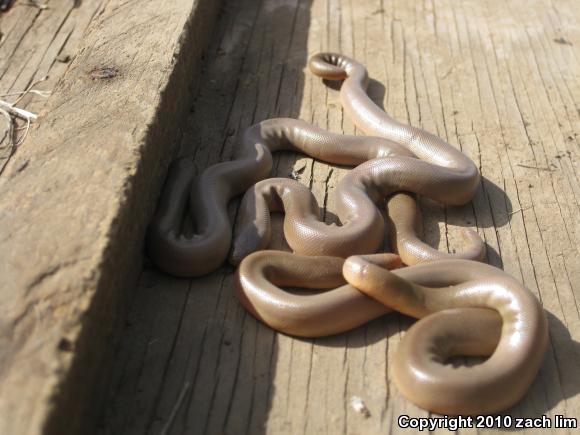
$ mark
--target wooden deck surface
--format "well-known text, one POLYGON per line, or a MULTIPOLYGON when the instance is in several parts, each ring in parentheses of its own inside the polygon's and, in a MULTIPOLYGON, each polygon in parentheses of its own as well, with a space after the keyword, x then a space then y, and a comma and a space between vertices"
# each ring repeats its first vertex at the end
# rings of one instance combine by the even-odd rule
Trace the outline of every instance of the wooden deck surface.
MULTIPOLYGON (((33 2, 17 0, 7 12, 0 14, 0 99, 13 103, 19 96, 12 94, 24 91, 36 83, 33 89, 47 92, 51 92, 74 58, 85 31, 103 4, 104 0, 56 0, 33 2)), ((7 137, 7 126, 3 118, 0 121, 0 170, 4 166, 5 162, 15 151, 7 137)), ((17 107, 38 114, 45 105, 46 98, 35 94, 27 94, 18 102, 17 107)), ((17 136, 22 137, 23 130, 17 136)))
MULTIPOLYGON (((94 427, 100 393, 107 390, 102 379, 112 358, 114 346, 111 337, 131 289, 135 287, 141 268, 145 228, 150 216, 168 164, 180 138, 199 80, 203 58, 220 4, 214 0, 137 0, 40 0, 33 3, 47 7, 40 9, 28 0, 17 0, 8 12, 0 14, 0 94, 24 90, 48 72, 50 79, 39 84, 38 89, 54 91, 48 101, 32 94, 19 102, 18 106, 40 114, 37 125, 4 167, 10 148, 5 146, 4 117, 0 118, 0 434, 37 435, 86 434, 85 427, 94 427)), ((11 103, 16 96, 5 96, 11 103)))
MULTIPOLYGON (((539 376, 521 403, 508 412, 515 417, 580 417, 580 265, 578 243, 580 236, 578 149, 580 129, 580 11, 576 1, 430 0, 421 1, 341 0, 226 0, 208 53, 203 81, 182 141, 181 154, 192 157, 200 169, 231 157, 238 133, 255 122, 278 116, 300 118, 335 132, 356 133, 353 123, 342 114, 338 93, 304 69, 309 55, 324 49, 353 56, 367 66, 371 79, 370 96, 396 118, 438 134, 468 154, 479 166, 484 179, 473 202, 463 207, 445 208, 427 201, 422 202, 427 241, 445 251, 457 247, 457 227, 476 227, 488 246, 488 262, 511 273, 540 298, 549 318, 551 343, 539 376)), ((322 339, 296 339, 273 332, 245 312, 232 293, 233 267, 226 266, 209 276, 192 280, 173 279, 150 266, 144 269, 118 349, 110 394, 99 428, 100 434, 300 434, 370 434, 408 432, 397 425, 398 416, 426 417, 430 415, 402 398, 389 379, 389 363, 411 319, 391 314, 349 333, 322 339), (367 419, 350 406, 352 396, 361 397, 371 414, 367 419)), ((276 175, 283 176, 304 167, 299 180, 312 188, 329 221, 334 219, 332 191, 346 170, 286 152, 276 156, 276 175)), ((279 219, 273 247, 285 249, 279 219)), ((497 430, 469 429, 460 433, 493 432, 497 430)))

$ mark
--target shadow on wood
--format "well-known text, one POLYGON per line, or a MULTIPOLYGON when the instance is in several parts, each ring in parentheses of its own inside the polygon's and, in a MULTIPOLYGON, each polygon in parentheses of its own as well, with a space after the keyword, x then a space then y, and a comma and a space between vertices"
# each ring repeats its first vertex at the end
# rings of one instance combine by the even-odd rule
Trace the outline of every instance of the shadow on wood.
MULTIPOLYGON (((262 433, 270 408, 277 356, 277 340, 274 332, 257 324, 239 304, 233 293, 233 268, 227 264, 211 275, 189 281, 168 277, 147 264, 133 300, 133 306, 124 328, 122 340, 116 351, 116 361, 109 396, 98 430, 100 434, 215 433, 262 433)), ((308 56, 306 44, 310 19, 310 1, 263 2, 248 1, 226 1, 207 55, 199 93, 195 99, 181 143, 180 155, 192 157, 199 171, 218 162, 230 159, 237 143, 238 135, 255 122, 274 117, 299 117, 305 78, 303 72, 308 56)), ((291 153, 275 156, 275 170, 282 174, 298 157, 291 153)), ((231 222, 235 221, 237 201, 230 206, 231 222)))

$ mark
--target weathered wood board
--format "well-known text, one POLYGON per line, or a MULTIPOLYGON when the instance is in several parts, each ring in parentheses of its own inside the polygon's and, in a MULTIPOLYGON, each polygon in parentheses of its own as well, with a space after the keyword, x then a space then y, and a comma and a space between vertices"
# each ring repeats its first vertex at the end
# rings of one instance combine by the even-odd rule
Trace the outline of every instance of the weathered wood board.
MULTIPOLYGON (((38 4, 47 7, 39 7, 24 1, 16 1, 7 12, 0 14, 0 99, 12 102, 20 97, 14 94, 25 90, 36 83, 33 89, 47 92, 51 92, 58 81, 63 75, 76 54, 83 36, 88 26, 103 5, 103 0, 86 0, 82 2, 67 0, 54 0, 38 4)), ((44 107, 47 98, 34 94, 28 94, 19 100, 17 107, 25 109, 36 114, 44 107)), ((6 126, 3 118, 0 127, 0 169, 4 166, 6 160, 11 154, 13 150, 4 133, 6 126)))
MULTIPOLYGON (((193 158, 200 170, 232 155, 238 133, 253 123, 275 116, 297 117, 336 132, 352 133, 357 131, 341 109, 337 93, 305 70, 308 56, 320 50, 335 50, 355 57, 367 66, 371 75, 370 96, 396 118, 438 134, 466 152, 479 166, 484 178, 475 200, 463 208, 444 208, 424 200, 422 204, 427 240, 444 251, 459 246, 457 226, 475 227, 488 244, 488 261, 518 278, 540 298, 549 316, 551 343, 538 378, 522 402, 508 412, 514 416, 580 417, 580 316, 577 301, 580 297, 578 144, 580 100, 580 9, 575 1, 431 0, 420 1, 342 0, 228 0, 208 56, 200 90, 181 143, 181 154, 193 158)), ((172 279, 145 265, 117 353, 113 380, 99 429, 101 434, 244 434, 342 434, 370 434, 408 432, 398 426, 398 416, 428 417, 428 413, 404 400, 390 381, 389 363, 411 319, 391 314, 349 333, 317 340, 297 339, 275 333, 249 316, 234 298, 232 286, 233 269, 228 266, 204 278, 189 280, 172 279), (352 396, 360 396, 370 411, 368 419, 353 410, 349 403, 352 396)), ((287 176, 293 169, 304 168, 300 180, 312 188, 329 221, 333 220, 333 190, 345 170, 293 154, 276 156, 276 175, 287 176)), ((279 225, 274 247, 284 248, 279 225)), ((460 433, 496 431, 469 429, 460 433)))
MULTIPOLYGON (((140 268, 144 232, 165 172, 197 84, 203 49, 210 36, 220 2, 206 0, 152 1, 129 2, 118 0, 50 0, 47 9, 38 9, 21 0, 0 18, 0 93, 24 90, 29 84, 49 73, 51 79, 38 87, 55 91, 46 103, 35 96, 21 100, 19 106, 41 114, 36 128, 13 156, 0 179, 0 434, 83 434, 94 418, 107 364, 112 354, 113 332, 128 292, 133 288, 140 268)), ((0 151, 0 166, 7 155, 0 151)))

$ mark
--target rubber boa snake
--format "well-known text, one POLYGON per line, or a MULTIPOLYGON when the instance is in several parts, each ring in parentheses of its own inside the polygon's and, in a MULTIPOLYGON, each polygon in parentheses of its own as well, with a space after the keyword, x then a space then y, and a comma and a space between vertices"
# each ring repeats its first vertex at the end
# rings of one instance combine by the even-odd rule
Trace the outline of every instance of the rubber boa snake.
MULTIPOLYGON (((406 191, 419 193, 448 204, 462 204, 471 198, 479 182, 478 169, 465 155, 434 135, 397 122, 372 102, 365 92, 368 80, 367 70, 351 58, 332 54, 319 54, 310 59, 310 70, 329 80, 343 80, 341 99, 345 113, 364 131, 379 138, 334 135, 300 121, 285 119, 268 120, 251 127, 244 133, 236 160, 211 166, 194 181, 193 163, 184 160, 177 162, 171 170, 157 215, 148 233, 148 247, 153 260, 163 269, 177 276, 197 276, 216 270, 227 255, 232 235, 227 210, 229 200, 269 174, 272 166, 271 152, 283 149, 298 151, 331 163, 360 165, 346 176, 340 188, 347 215, 359 206, 360 196, 351 201, 349 189, 356 188, 370 199, 361 209, 368 219, 370 231, 379 231, 383 221, 373 203, 395 193, 387 203, 396 249, 407 265, 439 259, 435 262, 389 272, 400 265, 401 259, 391 254, 361 255, 343 259, 332 257, 303 257, 262 251, 245 258, 238 270, 238 293, 244 306, 267 324, 291 335, 316 336, 338 333, 358 326, 393 309, 424 319, 411 328, 402 344, 393 369, 395 380, 401 392, 413 402, 432 411, 450 414, 492 413, 510 407, 525 393, 540 366, 547 342, 547 322, 537 300, 515 280, 492 267, 463 260, 439 260, 445 254, 425 250, 415 235, 418 216, 414 199, 406 191), (339 288, 317 295, 323 299, 315 303, 311 295, 296 301, 275 284, 282 285, 306 285, 339 288), (473 368, 452 368, 441 363, 455 354, 468 355, 492 355, 485 363, 473 368), (186 237, 179 232, 188 199, 197 231, 193 237, 186 237), (261 268, 255 265, 255 258, 263 258, 266 264, 261 268)), ((257 217, 269 215, 271 208, 282 209, 295 199, 279 193, 293 183, 289 180, 266 180, 253 189, 255 199, 246 201, 249 214, 245 219, 263 237, 268 231, 256 225, 257 217)), ((356 247, 356 252, 331 248, 313 237, 315 249, 306 252, 348 256, 354 253, 372 252, 378 248, 343 242, 346 247, 356 247)), ((481 255, 481 242, 473 238, 464 256, 474 258, 481 255)), ((306 244, 300 235, 296 240, 296 253, 306 244)), ((247 252, 238 255, 234 249, 233 262, 240 260, 247 252)), ((317 214, 310 198, 310 217, 317 214)), ((346 217, 341 232, 353 220, 346 217)), ((264 247, 254 241, 241 245, 264 247)), ((295 207, 288 207, 291 222, 295 207)), ((306 206, 307 201, 301 200, 293 203, 306 206)))
POLYGON ((346 260, 333 257, 308 257, 277 251, 259 251, 245 258, 236 272, 236 292, 243 306, 258 319, 272 328, 292 336, 316 337, 342 333, 375 319, 393 309, 419 319, 405 334, 394 358, 393 379, 398 389, 408 400, 429 411, 451 415, 492 414, 506 409, 518 402, 528 389, 541 365, 548 341, 546 316, 536 297, 516 280, 501 270, 482 263, 465 260, 443 260, 397 269, 401 259, 392 253, 350 257, 346 260), (490 356, 484 363, 469 367, 445 364, 449 357, 460 356, 490 356), (297 294, 286 291, 280 287, 300 287, 319 290, 312 294, 297 294))
MULTIPOLYGON (((373 103, 366 93, 368 74, 361 64, 344 56, 321 54, 311 58, 310 68, 315 74, 328 79, 345 79, 341 91, 341 100, 347 113, 363 130, 378 134, 383 137, 364 137, 333 134, 298 120, 280 118, 263 121, 247 129, 242 136, 235 160, 216 164, 208 168, 198 177, 194 177, 193 163, 184 160, 176 162, 171 169, 156 214, 148 230, 147 243, 149 255, 160 269, 177 276, 192 277, 207 274, 218 268, 228 255, 232 237, 227 207, 230 200, 269 175, 272 167, 272 152, 279 150, 299 151, 330 163, 355 165, 360 164, 343 179, 337 191, 338 214, 343 225, 339 227, 326 225, 318 219, 318 209, 301 185, 290 180, 267 180, 250 189, 241 208, 241 230, 229 259, 234 264, 253 251, 267 247, 269 235, 269 209, 286 209, 285 234, 293 252, 310 255, 331 255, 344 257, 378 251, 384 231, 384 222, 375 204, 396 193, 388 208, 400 219, 390 219, 395 228, 391 231, 394 248, 408 265, 450 256, 432 249, 418 238, 415 225, 405 223, 418 221, 416 209, 406 196, 412 191, 447 204, 462 204, 471 199, 479 182, 479 173, 472 161, 460 151, 430 133, 395 121, 373 103), (195 227, 195 234, 189 238, 181 233, 180 229, 188 200, 195 227), (295 195, 304 200, 292 200, 295 195)), ((485 245, 474 231, 465 229, 466 247, 458 258, 482 259, 485 245)))
MULTIPOLYGON (((150 224, 147 235, 147 250, 152 260, 160 269, 175 276, 190 277, 200 276, 216 270, 228 256, 232 237, 232 228, 226 208, 232 198, 244 192, 255 183, 268 177, 272 168, 272 152, 287 150, 301 152, 326 162, 345 165, 356 165, 372 159, 405 155, 412 159, 413 155, 406 147, 383 138, 334 134, 300 120, 284 118, 276 118, 263 121, 252 126, 243 132, 234 160, 219 163, 208 167, 196 178, 194 163, 186 158, 179 159, 171 165, 154 218, 150 224), (189 202, 189 209, 195 228, 195 234, 188 236, 181 233, 181 226, 189 202)), ((382 220, 376 224, 383 226, 382 220)))
POLYGON ((310 70, 316 75, 329 80, 344 80, 340 93, 343 108, 352 121, 367 134, 378 136, 403 145, 413 153, 378 157, 361 164, 343 177, 335 192, 336 213, 342 226, 328 225, 320 221, 317 204, 307 188, 298 183, 281 178, 267 179, 250 188, 243 198, 240 210, 240 229, 229 260, 235 265, 251 252, 269 247, 270 223, 269 211, 285 211, 284 234, 289 245, 295 253, 307 255, 329 255, 342 257, 376 252, 381 244, 383 232, 383 220, 375 204, 394 194, 387 207, 392 224, 390 234, 393 248, 408 265, 449 257, 482 260, 486 247, 475 231, 464 230, 465 249, 457 254, 446 254, 429 247, 417 237, 418 211, 413 199, 406 192, 416 193, 444 204, 460 205, 472 199, 480 179, 479 172, 473 162, 460 151, 436 136, 417 128, 397 122, 375 104, 366 93, 368 74, 364 66, 352 59, 338 54, 321 53, 312 57, 309 62, 310 70))

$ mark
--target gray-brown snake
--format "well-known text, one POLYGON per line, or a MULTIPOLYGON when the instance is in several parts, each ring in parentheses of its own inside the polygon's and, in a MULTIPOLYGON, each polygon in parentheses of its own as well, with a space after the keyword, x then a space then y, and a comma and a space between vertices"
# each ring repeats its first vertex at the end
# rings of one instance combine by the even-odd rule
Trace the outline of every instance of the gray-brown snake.
MULTIPOLYGON (((547 343, 547 322, 541 306, 531 293, 501 270, 473 261, 450 259, 419 241, 416 234, 417 211, 414 198, 405 192, 417 193, 447 204, 463 204, 471 199, 480 180, 477 168, 466 156, 436 136, 419 129, 396 122, 372 102, 366 94, 367 71, 360 63, 341 55, 319 54, 310 59, 310 70, 328 80, 342 80, 341 101, 346 114, 366 133, 380 138, 334 135, 299 121, 284 119, 267 120, 250 128, 244 134, 236 160, 211 166, 193 183, 191 163, 179 161, 170 174, 159 211, 149 232, 149 253, 161 268, 178 276, 196 276, 216 270, 227 255, 232 235, 226 209, 229 200, 256 183, 246 194, 241 206, 242 226, 230 259, 235 263, 243 259, 237 272, 238 294, 245 308, 274 329, 290 334, 310 337, 339 333, 358 326, 393 309, 424 320, 414 324, 403 340, 393 367, 394 379, 401 392, 416 404, 431 411, 449 414, 494 413, 513 405, 523 396, 539 369, 547 343), (359 165, 344 177, 337 189, 337 213, 343 225, 339 227, 326 225, 318 220, 318 207, 308 190, 292 180, 272 179, 258 182, 268 176, 272 165, 271 152, 282 149, 296 150, 331 163, 359 165), (285 210, 285 235, 293 251, 315 257, 263 251, 248 255, 267 246, 269 237, 269 212, 285 210), (384 227, 376 204, 389 196, 388 213, 393 225, 393 243, 405 264, 427 263, 389 272, 400 265, 401 259, 391 254, 360 255, 377 251, 384 227), (475 367, 452 368, 443 362, 453 355, 492 355, 486 362, 475 367), (192 184, 190 203, 198 234, 188 239, 178 232, 192 184), (277 286, 305 286, 311 288, 338 288, 315 295, 292 295, 277 286)), ((483 253, 483 243, 472 233, 468 233, 469 245, 460 257, 479 260, 483 253)))
MULTIPOLYGON (((282 179, 265 180, 252 187, 245 196, 241 208, 241 229, 229 260, 234 264, 253 251, 266 248, 269 241, 269 210, 282 208, 286 211, 285 236, 293 250, 298 254, 342 256, 376 252, 380 246, 384 229, 383 219, 375 204, 396 192, 388 205, 394 227, 391 232, 394 248, 408 265, 450 256, 432 249, 416 236, 417 209, 406 192, 418 193, 446 204, 457 205, 470 201, 479 183, 479 172, 471 160, 458 150, 432 134, 397 122, 376 106, 365 92, 368 80, 366 69, 354 60, 335 55, 318 55, 311 58, 310 67, 315 74, 329 79, 346 78, 341 89, 341 99, 345 109, 357 125, 365 131, 383 137, 364 137, 333 134, 298 120, 280 118, 264 121, 247 129, 241 139, 235 160, 212 165, 194 180, 192 163, 186 160, 178 161, 171 169, 157 213, 148 231, 148 250, 153 261, 163 270, 174 275, 191 277, 210 273, 221 265, 229 251, 232 235, 227 209, 230 200, 269 175, 272 167, 272 152, 280 150, 300 151, 330 163, 359 165, 342 180, 336 194, 337 213, 342 223, 340 227, 327 225, 319 220, 317 207, 312 196, 300 183, 282 179), (196 228, 193 237, 186 237, 179 231, 189 194, 190 208, 196 228)), ((466 249, 455 257, 470 259, 482 259, 485 245, 473 230, 465 230, 466 249)))

